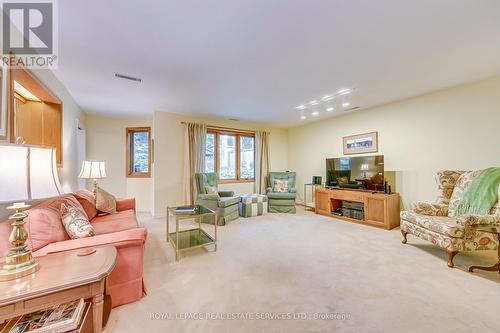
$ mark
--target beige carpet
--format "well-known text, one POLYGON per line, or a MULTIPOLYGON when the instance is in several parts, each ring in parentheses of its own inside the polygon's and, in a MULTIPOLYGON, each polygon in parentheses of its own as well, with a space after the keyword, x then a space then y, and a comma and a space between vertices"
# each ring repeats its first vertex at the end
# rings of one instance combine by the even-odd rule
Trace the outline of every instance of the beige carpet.
POLYGON ((219 250, 215 252, 200 250, 184 254, 179 262, 175 263, 173 249, 164 242, 165 224, 164 219, 152 219, 147 216, 140 216, 141 224, 149 229, 145 266, 146 283, 150 293, 140 301, 114 309, 105 332, 386 332, 499 332, 500 278, 498 274, 488 272, 468 273, 467 268, 471 263, 493 264, 497 255, 491 251, 476 254, 458 254, 455 260, 458 268, 450 269, 446 267, 445 252, 410 235, 408 245, 402 245, 399 229, 387 231, 320 216, 300 210, 296 215, 274 214, 253 218, 241 218, 224 227, 219 227, 219 250), (293 319, 263 320, 266 316, 297 317, 293 319), (328 315, 330 319, 314 319, 319 315, 328 315), (216 319, 224 316, 240 319, 216 319), (211 315, 214 319, 199 319, 211 315), (188 320, 181 316, 192 316, 188 320))

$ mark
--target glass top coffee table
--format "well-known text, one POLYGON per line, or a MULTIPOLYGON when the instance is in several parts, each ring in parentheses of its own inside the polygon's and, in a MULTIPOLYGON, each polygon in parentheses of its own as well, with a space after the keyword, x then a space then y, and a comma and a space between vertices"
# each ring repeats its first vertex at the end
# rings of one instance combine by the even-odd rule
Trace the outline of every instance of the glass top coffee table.
POLYGON ((187 207, 186 206, 176 207, 167 207, 166 241, 171 243, 174 248, 176 261, 180 260, 179 259, 180 252, 210 245, 214 245, 214 251, 217 251, 217 228, 216 213, 213 211, 200 205, 194 205, 194 212, 187 213, 178 209, 187 207), (202 229, 201 224, 202 217, 204 220, 213 218, 214 232, 213 236, 202 229), (179 223, 184 220, 194 220, 198 223, 198 227, 179 231, 179 223), (176 228, 174 232, 169 232, 169 225, 170 215, 174 216, 176 228))

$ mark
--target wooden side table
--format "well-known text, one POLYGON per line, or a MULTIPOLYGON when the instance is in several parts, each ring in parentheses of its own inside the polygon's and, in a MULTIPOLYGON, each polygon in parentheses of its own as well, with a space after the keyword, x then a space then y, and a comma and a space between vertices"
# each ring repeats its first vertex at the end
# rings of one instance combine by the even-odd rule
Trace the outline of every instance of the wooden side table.
POLYGON ((83 256, 78 255, 83 250, 77 250, 53 254, 36 258, 40 265, 40 269, 31 275, 15 280, 0 282, 0 322, 10 318, 40 310, 66 302, 82 298, 92 300, 93 333, 102 333, 104 299, 106 292, 107 278, 115 266, 117 253, 115 247, 111 246, 96 248, 95 253, 83 256))
POLYGON ((489 233, 496 235, 496 237, 499 243, 498 250, 498 260, 496 264, 492 266, 484 267, 486 266, 470 266, 469 268, 469 272, 473 272, 474 269, 477 269, 489 271, 497 271, 500 275, 500 226, 483 226, 485 227, 480 227, 476 228, 477 231, 489 233))

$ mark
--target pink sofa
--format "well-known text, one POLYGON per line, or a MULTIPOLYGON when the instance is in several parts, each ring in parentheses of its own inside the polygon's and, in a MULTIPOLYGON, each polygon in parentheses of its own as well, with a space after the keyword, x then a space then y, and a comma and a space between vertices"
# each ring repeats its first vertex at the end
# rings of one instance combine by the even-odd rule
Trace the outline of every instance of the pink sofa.
MULTIPOLYGON (((117 214, 100 214, 95 208, 95 200, 92 192, 85 190, 80 190, 73 193, 49 199, 34 207, 28 211, 29 215, 24 222, 29 236, 27 243, 32 250, 35 257, 60 252, 77 249, 110 245, 115 246, 118 253, 116 265, 108 280, 108 292, 111 296, 113 307, 136 301, 142 298, 145 288, 143 280, 143 263, 145 244, 147 233, 146 229, 138 227, 135 211, 135 199, 125 199, 117 201, 117 214), (77 207, 86 214, 94 228, 96 235, 92 237, 71 240, 67 234, 61 221, 60 212, 61 203, 77 207)), ((6 221, 0 224, 0 253, 2 258, 9 250, 8 237, 11 231, 10 223, 6 221)))

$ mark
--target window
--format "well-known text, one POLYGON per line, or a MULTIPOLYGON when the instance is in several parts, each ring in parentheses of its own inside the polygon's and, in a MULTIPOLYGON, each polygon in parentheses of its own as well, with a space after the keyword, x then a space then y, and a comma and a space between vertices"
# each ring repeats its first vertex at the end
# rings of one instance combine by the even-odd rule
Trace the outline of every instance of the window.
POLYGON ((126 176, 133 178, 149 178, 151 175, 151 131, 150 127, 134 127, 126 129, 127 157, 126 176))
POLYGON ((216 172, 216 163, 215 159, 216 147, 215 148, 216 140, 216 134, 214 133, 207 133, 206 140, 205 166, 205 172, 216 172))
POLYGON ((253 134, 228 131, 209 130, 206 139, 205 168, 205 172, 217 172, 220 182, 237 182, 254 181, 255 175, 254 161, 255 157, 254 148, 254 138, 253 134))

